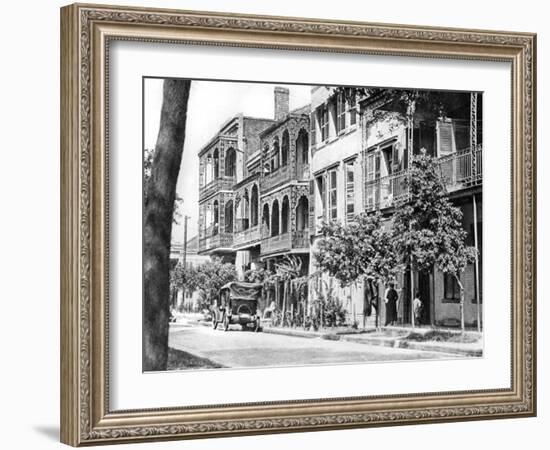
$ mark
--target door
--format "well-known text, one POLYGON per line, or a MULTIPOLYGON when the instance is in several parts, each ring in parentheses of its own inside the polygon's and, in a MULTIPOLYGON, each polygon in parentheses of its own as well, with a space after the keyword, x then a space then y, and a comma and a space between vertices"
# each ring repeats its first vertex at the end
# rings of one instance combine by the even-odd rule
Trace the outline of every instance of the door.
POLYGON ((430 273, 426 271, 423 271, 418 274, 418 289, 419 295, 423 305, 422 309, 421 320, 421 325, 426 325, 431 324, 431 298, 432 286, 431 280, 430 273))

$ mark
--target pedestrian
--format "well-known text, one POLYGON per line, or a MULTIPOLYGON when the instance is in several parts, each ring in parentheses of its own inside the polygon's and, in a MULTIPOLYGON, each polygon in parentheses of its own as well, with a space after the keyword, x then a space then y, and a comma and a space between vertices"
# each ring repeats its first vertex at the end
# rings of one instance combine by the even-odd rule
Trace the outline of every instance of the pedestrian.
POLYGON ((423 304, 420 298, 419 291, 415 291, 415 296, 413 300, 413 309, 415 324, 420 325, 421 325, 423 304))
POLYGON ((395 286, 393 282, 389 282, 389 287, 386 291, 385 295, 386 315, 385 326, 394 325, 397 319, 397 306, 398 294, 394 287, 395 286))

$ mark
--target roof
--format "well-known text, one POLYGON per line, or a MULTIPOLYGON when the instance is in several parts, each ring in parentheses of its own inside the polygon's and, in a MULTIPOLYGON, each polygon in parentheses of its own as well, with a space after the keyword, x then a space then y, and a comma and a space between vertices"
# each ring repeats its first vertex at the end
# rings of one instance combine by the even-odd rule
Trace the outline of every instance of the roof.
POLYGON ((236 299, 251 300, 256 300, 262 288, 262 284, 256 283, 240 282, 234 281, 226 284, 219 289, 221 290, 229 290, 232 298, 236 299))
POLYGON ((303 115, 309 116, 309 112, 312 104, 308 104, 298 108, 291 111, 284 117, 278 121, 272 124, 268 127, 259 133, 262 138, 271 132, 276 129, 291 118, 303 115))

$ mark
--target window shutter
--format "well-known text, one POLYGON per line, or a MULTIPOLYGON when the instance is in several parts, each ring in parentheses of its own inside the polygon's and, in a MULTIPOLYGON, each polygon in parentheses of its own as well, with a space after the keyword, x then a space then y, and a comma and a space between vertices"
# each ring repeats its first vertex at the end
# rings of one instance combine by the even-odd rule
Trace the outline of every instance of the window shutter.
POLYGON ((310 113, 310 144, 313 150, 317 142, 316 137, 316 117, 315 119, 316 114, 315 110, 310 113))
POLYGON ((454 152, 453 140, 453 123, 450 121, 438 121, 438 156, 443 156, 448 155, 454 152))

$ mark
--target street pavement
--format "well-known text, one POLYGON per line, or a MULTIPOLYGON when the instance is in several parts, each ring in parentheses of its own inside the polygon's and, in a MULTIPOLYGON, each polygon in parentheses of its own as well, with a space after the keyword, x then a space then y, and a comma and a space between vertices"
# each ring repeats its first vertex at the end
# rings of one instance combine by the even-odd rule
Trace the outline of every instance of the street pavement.
POLYGON ((170 327, 169 346, 175 349, 187 352, 200 357, 208 359, 225 367, 237 368, 241 367, 263 367, 347 363, 440 359, 455 358, 457 356, 445 353, 398 348, 391 348, 354 342, 325 340, 320 338, 307 338, 247 331, 241 331, 240 326, 231 327, 227 332, 200 325, 187 325, 175 324, 170 327))

